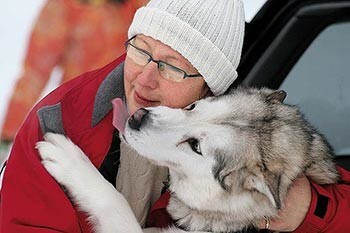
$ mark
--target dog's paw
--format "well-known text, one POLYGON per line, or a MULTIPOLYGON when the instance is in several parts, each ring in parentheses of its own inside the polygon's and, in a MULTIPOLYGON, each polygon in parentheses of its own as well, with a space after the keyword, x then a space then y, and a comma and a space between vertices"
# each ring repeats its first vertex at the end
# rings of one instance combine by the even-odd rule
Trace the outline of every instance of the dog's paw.
POLYGON ((41 141, 36 144, 36 148, 39 152, 40 157, 42 158, 42 163, 46 169, 56 180, 58 182, 63 185, 67 179, 74 175, 74 171, 76 167, 76 165, 80 163, 84 160, 83 156, 85 156, 82 151, 78 148, 67 138, 63 135, 59 134, 48 133, 43 136, 45 141, 41 141))
MULTIPOLYGON (((83 185, 82 181, 91 176, 95 175, 99 175, 96 169, 87 157, 78 146, 77 146, 69 139, 63 135, 51 133, 47 133, 43 136, 45 141, 41 141, 36 144, 36 149, 37 149, 42 160, 42 164, 46 169, 55 179, 59 183, 63 186, 71 191, 78 188, 79 186, 83 185)), ((87 182, 84 186, 90 186, 87 182)))
MULTIPOLYGON (((45 141, 41 141, 36 144, 36 148, 39 152, 43 165, 50 174, 55 178, 58 183, 64 187, 71 201, 78 206, 79 209, 87 213, 94 224, 105 229, 100 223, 104 221, 106 214, 106 209, 117 210, 123 207, 130 212, 129 219, 138 225, 125 198, 107 181, 103 177, 80 148, 69 139, 64 136, 59 134, 48 133, 43 136, 45 141)), ((108 226, 116 220, 106 220, 108 226)), ((117 232, 104 230, 99 232, 117 232)), ((120 216, 118 211, 114 216, 120 216)), ((129 221, 124 221, 126 226, 129 221)), ((120 214, 125 217, 125 213, 120 214)))

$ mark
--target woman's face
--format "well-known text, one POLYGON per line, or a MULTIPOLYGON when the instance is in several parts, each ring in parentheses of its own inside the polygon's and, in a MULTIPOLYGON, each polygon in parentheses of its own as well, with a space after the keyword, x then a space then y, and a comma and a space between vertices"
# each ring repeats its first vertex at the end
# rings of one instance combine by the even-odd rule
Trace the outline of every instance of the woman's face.
MULTIPOLYGON (((127 56, 125 61, 124 72, 124 78, 125 92, 129 111, 132 115, 138 108, 163 105, 174 108, 182 108, 201 98, 206 95, 208 89, 203 78, 201 77, 187 78, 179 82, 163 78, 158 70, 158 66, 155 62, 151 62, 144 66, 141 66, 135 63, 131 58, 127 56)), ((154 60, 160 60, 183 70, 188 74, 197 74, 198 72, 183 56, 168 46, 150 37, 142 35, 139 35, 134 39, 132 44, 136 47, 148 52, 152 56, 154 60)))

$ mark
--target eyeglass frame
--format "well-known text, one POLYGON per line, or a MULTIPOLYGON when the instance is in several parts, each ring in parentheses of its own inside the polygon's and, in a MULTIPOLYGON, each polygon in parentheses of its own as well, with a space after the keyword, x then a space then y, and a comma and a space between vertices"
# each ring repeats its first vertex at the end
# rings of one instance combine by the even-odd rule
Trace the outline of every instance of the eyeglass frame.
MULTIPOLYGON (((195 74, 187 74, 186 70, 185 72, 184 70, 172 65, 160 60, 155 60, 150 53, 138 47, 131 43, 131 41, 135 39, 137 35, 136 35, 128 39, 124 44, 127 54, 129 44, 130 45, 138 51, 140 51, 149 56, 148 62, 145 65, 145 66, 151 62, 153 62, 157 64, 157 67, 160 72, 160 68, 161 64, 164 64, 180 71, 184 73, 184 75, 182 79, 183 80, 187 78, 201 77, 203 76, 199 73, 195 74)), ((177 81, 176 79, 172 79, 166 78, 161 75, 164 78, 168 80, 177 81)))

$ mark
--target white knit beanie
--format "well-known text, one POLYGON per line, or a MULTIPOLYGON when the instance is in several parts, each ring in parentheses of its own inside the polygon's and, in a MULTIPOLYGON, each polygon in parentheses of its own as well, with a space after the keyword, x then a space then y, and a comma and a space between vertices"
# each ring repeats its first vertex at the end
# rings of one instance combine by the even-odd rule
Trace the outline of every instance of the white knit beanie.
POLYGON ((237 77, 237 69, 240 59, 243 41, 244 29, 244 12, 242 0, 151 0, 146 6, 139 9, 136 12, 128 33, 129 38, 139 34, 144 34, 162 42, 177 51, 189 61, 199 72, 203 77, 214 95, 219 95, 224 93, 237 77))

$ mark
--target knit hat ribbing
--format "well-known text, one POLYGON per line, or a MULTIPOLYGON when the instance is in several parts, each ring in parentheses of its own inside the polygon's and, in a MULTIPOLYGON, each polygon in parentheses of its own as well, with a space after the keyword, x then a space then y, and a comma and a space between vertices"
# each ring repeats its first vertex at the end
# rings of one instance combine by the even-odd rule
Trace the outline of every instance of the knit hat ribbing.
POLYGON ((151 0, 147 5, 137 10, 128 33, 129 38, 138 34, 144 34, 162 42, 177 51, 187 59, 201 74, 211 90, 216 96, 224 93, 237 77, 236 69, 239 63, 243 43, 244 25, 244 15, 243 4, 241 0, 151 0))

